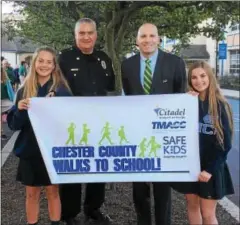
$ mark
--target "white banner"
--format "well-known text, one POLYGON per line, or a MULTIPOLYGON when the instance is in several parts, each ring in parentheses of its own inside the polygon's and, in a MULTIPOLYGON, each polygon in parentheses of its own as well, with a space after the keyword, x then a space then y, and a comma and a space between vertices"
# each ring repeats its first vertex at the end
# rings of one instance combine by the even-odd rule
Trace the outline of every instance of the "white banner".
POLYGON ((98 182, 165 181, 196 181, 200 172, 198 130, 198 103, 197 98, 186 94, 171 94, 169 95, 123 96, 101 97, 72 97, 32 98, 28 113, 35 133, 52 183, 78 183, 98 182))

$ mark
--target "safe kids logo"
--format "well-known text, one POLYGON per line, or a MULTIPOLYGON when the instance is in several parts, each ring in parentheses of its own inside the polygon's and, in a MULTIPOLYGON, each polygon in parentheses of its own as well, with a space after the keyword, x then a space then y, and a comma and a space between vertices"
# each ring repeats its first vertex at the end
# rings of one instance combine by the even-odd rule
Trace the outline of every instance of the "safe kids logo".
POLYGON ((69 173, 73 174, 78 173, 121 173, 154 172, 161 171, 161 160, 159 154, 162 147, 161 145, 155 136, 143 137, 139 143, 131 144, 127 137, 124 126, 121 126, 117 129, 117 138, 113 139, 116 135, 113 135, 114 130, 111 126, 109 122, 106 122, 102 128, 97 144, 99 146, 92 146, 89 142, 89 138, 91 134, 91 130, 86 123, 82 124, 81 129, 82 130, 81 135, 78 140, 75 139, 77 126, 72 122, 68 125, 67 131, 68 137, 65 143, 65 146, 56 146, 52 147, 52 153, 53 163, 55 170, 58 174, 64 174, 69 173))
POLYGON ((186 136, 164 136, 163 139, 163 146, 164 158, 182 158, 186 157, 187 150, 186 149, 186 136))

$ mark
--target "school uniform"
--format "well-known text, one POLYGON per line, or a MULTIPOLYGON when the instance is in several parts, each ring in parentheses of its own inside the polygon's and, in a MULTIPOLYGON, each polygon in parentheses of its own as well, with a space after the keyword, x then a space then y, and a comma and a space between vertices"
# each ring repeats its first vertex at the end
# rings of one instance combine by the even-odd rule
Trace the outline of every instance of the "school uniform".
POLYGON ((182 182, 173 184, 173 188, 181 193, 186 194, 195 194, 202 198, 209 199, 213 199, 217 200, 221 199, 226 195, 234 194, 234 190, 232 181, 228 166, 226 161, 227 159, 227 155, 231 148, 231 134, 230 127, 226 111, 223 103, 218 103, 219 115, 219 120, 222 125, 224 134, 223 147, 218 143, 215 131, 209 113, 209 105, 208 100, 203 101, 199 100, 199 142, 201 169, 202 172, 204 170, 213 175, 208 182, 182 182))
MULTIPOLYGON (((48 175, 41 153, 30 121, 28 115, 27 110, 18 110, 18 102, 22 99, 23 93, 23 87, 17 92, 16 103, 11 109, 7 117, 8 127, 13 130, 21 130, 17 139, 14 145, 13 152, 20 158, 17 173, 17 181, 19 181, 23 184, 29 186, 45 186, 52 185, 48 175)), ((39 85, 37 97, 45 97, 49 92, 49 90, 52 85, 52 81, 51 79, 42 86, 39 85)), ((71 95, 69 91, 64 87, 60 87, 55 91, 57 96, 67 96, 71 95)))

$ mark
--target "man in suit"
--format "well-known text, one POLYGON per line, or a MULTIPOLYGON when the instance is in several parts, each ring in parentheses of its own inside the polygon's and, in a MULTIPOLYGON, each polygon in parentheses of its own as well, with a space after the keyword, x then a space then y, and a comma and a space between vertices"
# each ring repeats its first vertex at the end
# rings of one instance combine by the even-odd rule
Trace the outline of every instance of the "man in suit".
MULTIPOLYGON (((139 28, 136 41, 140 51, 141 52, 122 62, 122 82, 125 95, 163 94, 178 93, 184 93, 186 88, 186 74, 185 65, 182 59, 174 55, 161 51, 158 47, 160 43, 157 27, 151 23, 146 23, 139 28)), ((152 182, 155 207, 155 219, 156 225, 167 225, 171 224, 171 188, 169 182, 152 182)), ((133 184, 133 199, 137 216, 138 225, 151 225, 150 196, 150 183, 137 182, 133 184)))

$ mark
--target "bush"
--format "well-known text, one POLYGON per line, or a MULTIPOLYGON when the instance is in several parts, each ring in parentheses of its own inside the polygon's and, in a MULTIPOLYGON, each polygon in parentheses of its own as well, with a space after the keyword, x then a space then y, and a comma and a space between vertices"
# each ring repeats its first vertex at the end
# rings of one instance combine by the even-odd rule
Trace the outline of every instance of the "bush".
POLYGON ((218 80, 221 88, 225 89, 238 90, 239 92, 240 86, 240 81, 239 76, 228 75, 224 75, 226 76, 218 77, 218 80))

